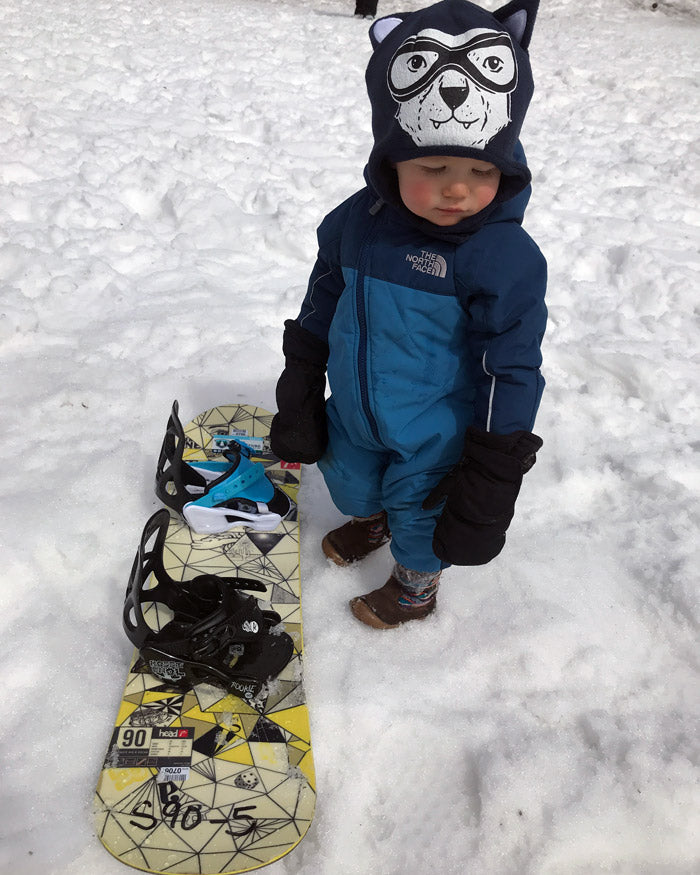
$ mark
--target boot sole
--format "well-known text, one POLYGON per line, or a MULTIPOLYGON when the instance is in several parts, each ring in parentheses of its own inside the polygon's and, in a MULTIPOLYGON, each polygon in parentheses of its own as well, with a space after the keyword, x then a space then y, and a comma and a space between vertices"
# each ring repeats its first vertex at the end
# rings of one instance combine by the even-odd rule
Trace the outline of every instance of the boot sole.
POLYGON ((363 599, 362 597, 356 597, 349 602, 350 607, 354 616, 363 623, 373 628, 380 629, 394 629, 408 622, 424 620, 432 614, 434 610, 434 605, 429 613, 421 617, 411 616, 397 623, 388 623, 382 620, 363 599))
POLYGON ((346 567, 355 564, 365 558, 391 540, 389 536, 367 552, 366 556, 359 557, 351 559, 347 559, 336 549, 327 536, 325 536, 321 544, 323 553, 337 565, 342 567, 346 567))
POLYGON ((324 554, 337 565, 343 567, 351 565, 352 561, 345 560, 338 551, 334 548, 327 536, 322 539, 322 549, 324 554))
POLYGON ((399 624, 388 624, 381 620, 361 598, 354 598, 349 603, 353 615, 364 624, 376 629, 389 629, 398 628, 399 624))

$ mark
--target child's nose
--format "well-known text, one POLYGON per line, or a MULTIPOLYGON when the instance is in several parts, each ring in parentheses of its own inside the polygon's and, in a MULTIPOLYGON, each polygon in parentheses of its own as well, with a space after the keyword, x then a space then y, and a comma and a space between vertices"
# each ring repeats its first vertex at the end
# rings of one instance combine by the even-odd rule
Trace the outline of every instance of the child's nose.
POLYGON ((462 198, 467 196, 469 192, 469 187, 467 183, 463 181, 451 181, 445 188, 443 192, 445 196, 455 198, 462 198))

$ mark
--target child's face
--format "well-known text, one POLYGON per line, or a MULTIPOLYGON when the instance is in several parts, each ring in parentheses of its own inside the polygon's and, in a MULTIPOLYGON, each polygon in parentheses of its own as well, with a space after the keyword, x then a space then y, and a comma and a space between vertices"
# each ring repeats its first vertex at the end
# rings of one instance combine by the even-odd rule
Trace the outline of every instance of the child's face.
POLYGON ((465 218, 474 215, 492 202, 498 190, 501 174, 495 166, 485 161, 462 157, 444 156, 427 156, 396 163, 401 198, 405 206, 416 215, 440 226, 455 225, 465 218))

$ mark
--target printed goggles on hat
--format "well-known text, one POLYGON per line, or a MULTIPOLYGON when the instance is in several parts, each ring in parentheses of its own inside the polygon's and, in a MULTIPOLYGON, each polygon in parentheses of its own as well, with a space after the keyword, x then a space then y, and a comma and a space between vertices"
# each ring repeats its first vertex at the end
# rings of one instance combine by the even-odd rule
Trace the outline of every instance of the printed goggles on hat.
POLYGON ((509 34, 492 32, 474 37, 461 46, 449 47, 433 37, 419 35, 408 40, 399 47, 390 64, 388 74, 388 83, 392 96, 399 102, 407 101, 426 89, 443 71, 454 70, 461 73, 482 88, 491 92, 509 93, 517 85, 517 65, 509 34))

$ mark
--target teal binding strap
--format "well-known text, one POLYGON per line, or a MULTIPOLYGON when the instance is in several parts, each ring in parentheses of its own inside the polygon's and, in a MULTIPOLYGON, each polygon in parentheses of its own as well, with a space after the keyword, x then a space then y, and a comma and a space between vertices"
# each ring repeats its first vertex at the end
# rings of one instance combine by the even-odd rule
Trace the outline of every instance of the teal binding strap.
POLYGON ((241 456, 237 467, 227 476, 210 484, 204 495, 189 503, 203 507, 212 508, 222 504, 233 498, 239 498, 254 502, 269 503, 274 493, 274 487, 265 474, 265 467, 260 463, 252 463, 246 457, 241 456))

